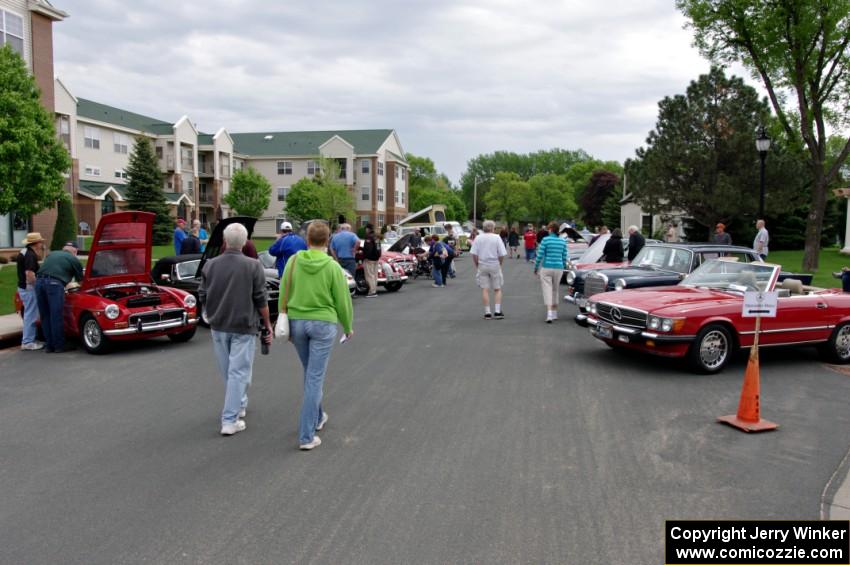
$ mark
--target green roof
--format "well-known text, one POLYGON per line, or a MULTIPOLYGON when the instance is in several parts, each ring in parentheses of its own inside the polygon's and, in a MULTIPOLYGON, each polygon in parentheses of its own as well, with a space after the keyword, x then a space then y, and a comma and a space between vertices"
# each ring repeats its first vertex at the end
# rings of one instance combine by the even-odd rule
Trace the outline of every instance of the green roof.
POLYGON ((90 198, 100 198, 109 187, 111 187, 119 193, 121 197, 126 199, 126 190, 124 185, 97 181, 80 180, 78 190, 79 193, 90 198))
POLYGON ((213 145, 214 143, 212 134, 199 133, 197 137, 198 146, 203 145, 213 145))
POLYGON ((77 104, 77 112, 79 116, 85 117, 114 125, 159 135, 173 133, 173 124, 162 120, 138 114, 85 99, 79 98, 77 104))
POLYGON ((319 154, 319 147, 336 135, 354 146, 354 153, 358 155, 375 154, 379 148, 394 131, 390 129, 381 129, 377 130, 350 130, 328 131, 234 133, 231 134, 236 153, 254 156, 311 156, 319 154))

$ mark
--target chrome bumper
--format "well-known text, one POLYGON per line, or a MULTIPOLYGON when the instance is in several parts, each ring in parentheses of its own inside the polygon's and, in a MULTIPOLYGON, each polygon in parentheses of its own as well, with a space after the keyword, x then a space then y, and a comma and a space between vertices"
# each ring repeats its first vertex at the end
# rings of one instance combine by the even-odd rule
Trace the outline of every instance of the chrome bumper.
MULTIPOLYGON (((695 339, 696 335, 674 335, 660 334, 635 328, 611 324, 604 322, 607 325, 611 326, 613 333, 612 338, 616 338, 616 334, 632 337, 639 337, 643 339, 660 343, 684 343, 691 342, 695 339)), ((598 320, 590 318, 584 314, 578 314, 575 318, 576 323, 583 327, 589 327, 591 334, 596 335, 594 330, 599 324, 598 320)))
POLYGON ((104 330, 104 334, 108 336, 116 336, 143 333, 158 332, 186 325, 198 324, 198 318, 189 319, 185 318, 173 320, 140 325, 142 326, 129 327, 125 329, 120 329, 104 330))

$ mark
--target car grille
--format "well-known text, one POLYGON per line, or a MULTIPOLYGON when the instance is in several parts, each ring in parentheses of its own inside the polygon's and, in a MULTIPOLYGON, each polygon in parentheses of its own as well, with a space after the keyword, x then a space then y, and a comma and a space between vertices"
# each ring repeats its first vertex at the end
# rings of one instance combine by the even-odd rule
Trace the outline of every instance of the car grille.
POLYGON ((129 319, 130 326, 137 326, 140 322, 144 327, 144 325, 166 321, 182 319, 186 310, 180 309, 169 309, 171 310, 154 311, 136 314, 131 315, 129 319))
POLYGON ((614 324, 634 327, 645 328, 647 315, 643 311, 629 309, 600 302, 596 304, 597 317, 614 324))
POLYGON ((161 304, 161 299, 159 295, 150 295, 146 296, 135 296, 128 299, 126 303, 127 307, 132 308, 136 308, 146 306, 152 306, 161 304))
POLYGON ((608 279, 604 274, 592 272, 585 277, 584 292, 585 296, 590 296, 607 291, 608 279))

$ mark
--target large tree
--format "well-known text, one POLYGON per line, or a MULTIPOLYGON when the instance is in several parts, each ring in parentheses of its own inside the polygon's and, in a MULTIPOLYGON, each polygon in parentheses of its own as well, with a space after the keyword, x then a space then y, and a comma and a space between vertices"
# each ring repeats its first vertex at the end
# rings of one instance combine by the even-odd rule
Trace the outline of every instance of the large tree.
POLYGON ((702 53, 717 62, 741 62, 763 83, 780 124, 789 139, 798 140, 807 152, 807 164, 812 181, 809 188, 810 200, 803 269, 817 269, 828 189, 850 152, 850 138, 846 138, 838 158, 830 164, 827 159, 828 128, 847 129, 850 112, 850 0, 677 0, 677 7, 683 11, 696 33, 695 42, 702 53))
POLYGON ((528 214, 528 219, 532 219, 540 225, 556 219, 572 218, 577 210, 571 186, 564 175, 546 173, 532 176, 528 182, 526 207, 528 214))
POLYGON ((616 194, 620 179, 617 175, 611 172, 603 170, 597 170, 591 176, 586 187, 583 191, 581 200, 579 204, 582 212, 582 220, 589 226, 598 226, 603 223, 602 214, 602 209, 605 202, 612 194, 616 194))
POLYGON ((167 244, 172 238, 173 221, 169 214, 169 208, 164 195, 162 176, 150 139, 143 137, 137 137, 126 169, 129 179, 127 185, 127 208, 131 210, 147 211, 156 214, 153 227, 153 238, 154 244, 159 245, 167 244))
POLYGON ((223 198, 224 202, 239 215, 259 218, 269 206, 271 200, 272 188, 268 180, 255 169, 249 167, 238 171, 233 175, 229 192, 223 198))
POLYGON ((506 172, 497 173, 485 198, 488 214, 495 219, 502 220, 510 227, 515 221, 526 217, 528 212, 525 206, 527 202, 529 186, 527 181, 522 180, 518 173, 506 172))
POLYGON ((15 212, 25 215, 31 215, 55 205, 64 193, 65 179, 62 175, 69 169, 71 162, 68 153, 56 136, 52 115, 41 105, 39 89, 21 57, 7 45, 0 49, 0 215, 15 212))
POLYGON ((408 181, 409 195, 408 208, 413 211, 437 204, 445 205, 447 220, 463 221, 467 219, 467 210, 459 192, 452 187, 451 183, 445 174, 438 174, 434 162, 429 158, 406 153, 405 158, 410 166, 408 181))
POLYGON ((340 215, 351 221, 354 217, 353 197, 345 185, 339 181, 340 171, 338 163, 333 159, 318 157, 319 169, 313 178, 304 178, 295 183, 290 190, 286 200, 286 211, 287 217, 299 222, 315 219, 325 219, 332 225, 336 224, 340 215))
POLYGON ((649 133, 646 147, 638 150, 636 159, 629 164, 628 189, 640 204, 652 213, 660 211, 661 205, 682 210, 707 230, 719 221, 727 223, 755 208, 758 198, 758 167, 754 157, 753 135, 758 125, 768 122, 769 109, 765 101, 759 99, 757 92, 737 77, 727 77, 721 68, 713 67, 708 74, 702 75, 688 87, 685 95, 666 97, 659 103, 659 116, 654 130, 649 133))
POLYGON ((286 198, 286 207, 285 212, 287 218, 300 223, 308 220, 322 218, 324 217, 324 212, 319 195, 321 188, 319 184, 312 179, 308 178, 303 178, 292 185, 286 198))

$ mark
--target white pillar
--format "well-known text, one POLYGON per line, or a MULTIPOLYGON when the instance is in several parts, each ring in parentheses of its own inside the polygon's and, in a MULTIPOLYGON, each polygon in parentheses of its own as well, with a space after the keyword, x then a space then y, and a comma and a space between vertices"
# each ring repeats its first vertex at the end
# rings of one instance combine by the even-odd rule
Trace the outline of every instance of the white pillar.
POLYGON ((850 255, 850 198, 847 198, 848 208, 848 217, 846 222, 845 231, 845 239, 844 246, 840 252, 841 254, 850 255))

